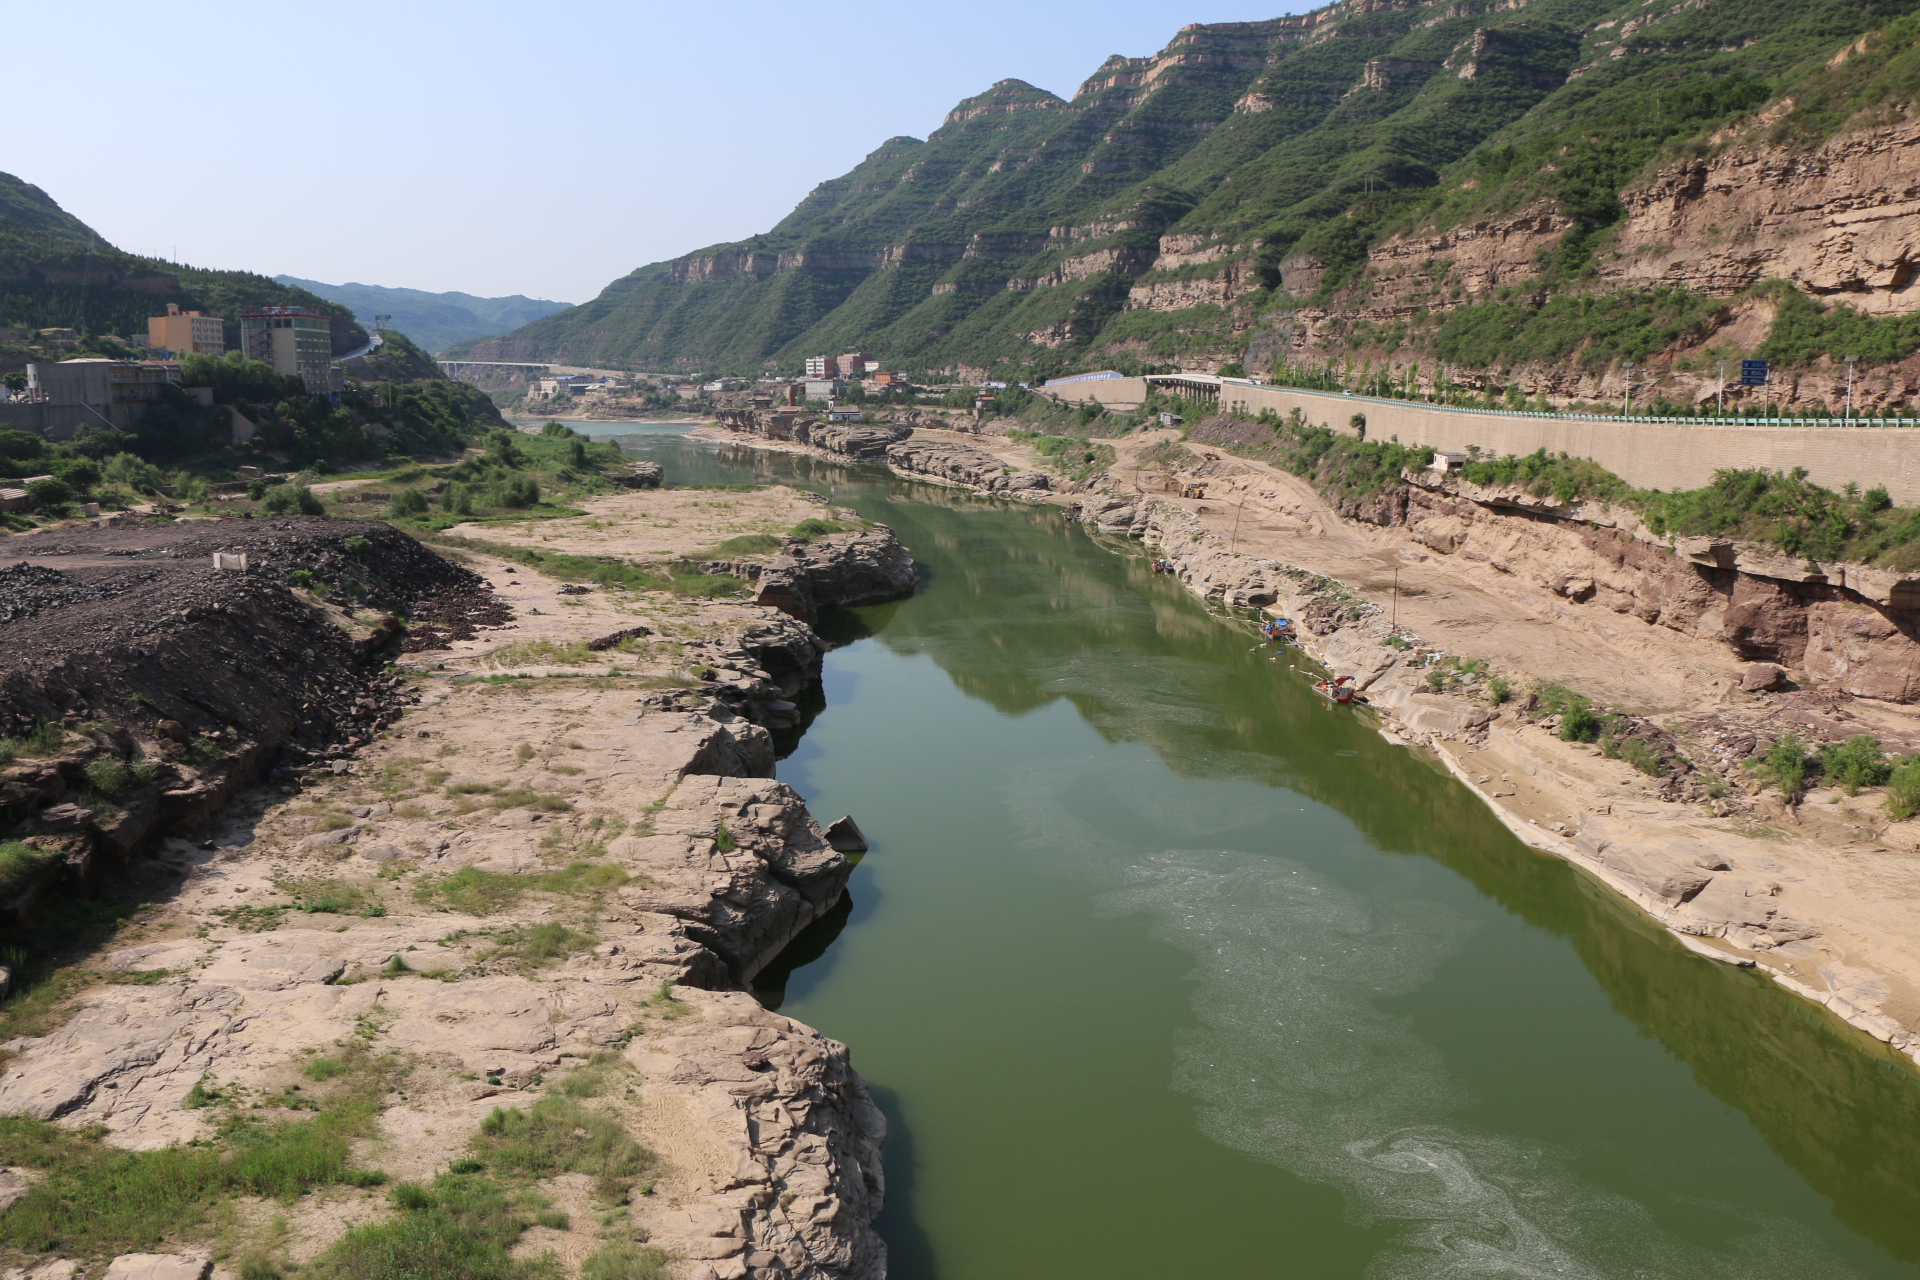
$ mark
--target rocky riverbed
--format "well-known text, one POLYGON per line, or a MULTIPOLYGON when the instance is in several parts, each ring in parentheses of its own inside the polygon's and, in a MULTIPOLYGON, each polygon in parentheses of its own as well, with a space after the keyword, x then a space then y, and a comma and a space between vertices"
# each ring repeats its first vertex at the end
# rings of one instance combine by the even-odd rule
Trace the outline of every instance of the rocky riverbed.
MULTIPOLYGON (((60 996, 5 1043, 0 1111, 152 1157, 246 1141, 310 1110, 350 1141, 340 1163, 293 1186, 290 1201, 243 1186, 159 1223, 64 1232, 92 1243, 79 1251, 9 1236, 15 1275, 231 1276, 304 1266, 339 1275, 382 1230, 428 1231, 436 1195, 506 1194, 524 1209, 493 1237, 513 1259, 553 1256, 566 1275, 595 1258, 660 1259, 683 1280, 884 1276, 885 1247, 871 1227, 884 1191, 879 1154, 885 1126, 842 1046, 757 1004, 745 982, 842 896, 853 858, 831 846, 801 797, 769 775, 825 647, 767 584, 715 600, 540 574, 503 539, 499 551, 460 550, 448 584, 499 602, 505 624, 405 658, 364 731, 336 732, 329 748, 288 757, 290 786, 247 786, 270 758, 231 766, 225 804, 178 811, 131 844, 106 888, 136 908, 101 944, 62 957, 60 996), (625 1174, 610 1179, 604 1151, 515 1164, 488 1135, 551 1122, 564 1109, 577 1134, 604 1133, 625 1174)), ((739 558, 807 588, 812 605, 910 590, 912 563, 886 529, 865 525, 739 558)), ((35 843, 88 840, 115 808, 78 763, 50 793, 20 794, 16 830, 35 843), (80 814, 63 834, 47 815, 62 802, 80 814)), ((83 1155, 45 1165, 14 1141, 0 1196, 37 1222, 64 1222, 62 1179, 83 1155)), ((137 701, 111 724, 74 721, 58 751, 164 760, 166 731, 146 726, 137 701)), ((212 702, 194 733, 243 735, 212 702)), ((307 611, 344 636, 322 603, 291 595, 278 607, 307 611)), ((670 491, 616 495, 612 502, 677 501, 670 491)), ((549 533, 545 550, 600 554, 549 533)), ((626 508, 596 515, 603 526, 643 518, 626 508)), ((94 606, 83 600, 40 611, 38 621, 94 606)), ((89 714, 117 709, 89 690, 89 714)))

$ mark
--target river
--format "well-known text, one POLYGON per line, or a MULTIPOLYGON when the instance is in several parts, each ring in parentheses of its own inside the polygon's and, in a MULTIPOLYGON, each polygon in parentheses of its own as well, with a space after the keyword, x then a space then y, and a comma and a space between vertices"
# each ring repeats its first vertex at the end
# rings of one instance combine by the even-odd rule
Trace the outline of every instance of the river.
POLYGON ((1052 509, 1004 504, 804 458, 687 441, 683 429, 579 424, 665 466, 667 484, 785 481, 821 491, 894 528, 924 568, 913 598, 842 614, 812 721, 779 769, 823 820, 852 812, 872 842, 843 911, 801 939, 761 982, 763 999, 846 1043, 889 1117, 887 1236, 894 1280, 1437 1277, 1920 1277, 1920 1080, 1898 1055, 1756 975, 1695 957, 1609 892, 1513 838, 1470 792, 1348 711, 1325 707, 1287 663, 1250 650, 1252 631, 1149 572, 1139 548, 1106 546, 1052 509))

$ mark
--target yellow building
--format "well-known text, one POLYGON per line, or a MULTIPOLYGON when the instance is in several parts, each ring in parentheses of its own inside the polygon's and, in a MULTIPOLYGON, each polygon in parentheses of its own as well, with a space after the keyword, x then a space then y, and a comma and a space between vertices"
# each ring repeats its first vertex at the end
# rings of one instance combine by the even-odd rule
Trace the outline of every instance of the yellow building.
POLYGON ((223 319, 198 311, 182 311, 178 305, 169 303, 164 316, 150 317, 148 323, 149 347, 179 354, 195 353, 218 356, 225 352, 223 319))
POLYGON ((266 306, 240 315, 241 349, 248 358, 270 364, 281 373, 300 377, 310 393, 321 393, 333 388, 331 317, 298 307, 266 306))

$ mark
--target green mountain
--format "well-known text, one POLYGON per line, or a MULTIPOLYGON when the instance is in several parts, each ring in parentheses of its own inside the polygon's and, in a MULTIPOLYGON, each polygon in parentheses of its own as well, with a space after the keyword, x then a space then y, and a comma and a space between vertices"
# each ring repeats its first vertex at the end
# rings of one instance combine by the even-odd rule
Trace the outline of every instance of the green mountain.
MULTIPOLYGON (((1253 339, 1262 362, 1304 348, 1429 353, 1441 339, 1430 317, 1483 304, 1525 309, 1566 291, 1642 289, 1630 273, 1606 275, 1637 184, 1650 182, 1663 164, 1713 155, 1715 131, 1746 118, 1768 121, 1819 97, 1827 135, 1865 109, 1890 119, 1914 99, 1899 76, 1916 0, 1345 0, 1307 14, 1261 22, 1187 26, 1154 57, 1110 57, 1069 100, 1011 79, 959 104, 927 139, 891 138, 845 176, 824 183, 768 233, 639 268, 593 299, 470 348, 476 359, 554 360, 662 371, 793 370, 805 355, 861 347, 904 369, 958 368, 1042 374, 1092 365, 1237 360, 1253 339), (1445 263, 1491 252, 1493 267, 1376 314, 1367 290, 1393 260, 1445 263), (1490 218, 1531 218, 1524 256, 1511 263, 1458 230, 1490 218), (1842 50, 1882 30, 1878 88, 1834 89, 1850 72, 1829 65, 1842 50), (1543 300, 1510 300, 1515 280, 1529 283, 1543 300)), ((1499 343, 1454 336, 1461 358, 1511 359, 1499 343)), ((1507 329, 1534 323, 1527 315, 1504 314, 1507 329)))
MULTIPOLYGON (((0 173, 0 327, 76 329, 84 334, 145 334, 147 318, 163 311, 167 302, 232 318, 242 309, 262 305, 302 305, 333 316, 333 344, 336 355, 363 346, 367 338, 348 308, 254 273, 196 268, 126 253, 103 241, 92 229, 57 205, 44 191, 9 174, 0 173)), ((238 345, 238 325, 228 323, 228 345, 238 345)))
POLYGON ((282 285, 299 288, 330 301, 350 307, 361 325, 371 328, 376 315, 389 315, 393 326, 404 330, 428 352, 440 352, 455 344, 498 335, 569 307, 568 303, 529 298, 521 295, 485 298, 459 292, 432 293, 419 290, 350 283, 338 285, 281 275, 274 277, 282 285))

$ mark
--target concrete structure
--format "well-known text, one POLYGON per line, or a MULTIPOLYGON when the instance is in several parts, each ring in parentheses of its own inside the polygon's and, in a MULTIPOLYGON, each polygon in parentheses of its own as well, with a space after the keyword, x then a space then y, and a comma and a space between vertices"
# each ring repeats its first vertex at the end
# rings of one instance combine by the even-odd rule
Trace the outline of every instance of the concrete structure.
POLYGON ((830 356, 809 357, 805 362, 805 378, 811 380, 831 379, 839 376, 840 372, 837 358, 830 356))
POLYGON ((863 411, 856 408, 840 408, 836 407, 828 410, 827 416, 829 421, 834 423, 853 422, 859 422, 863 420, 863 411))
POLYGON ((132 362, 90 357, 56 363, 29 363, 26 370, 28 383, 25 402, 0 406, 0 426, 58 439, 71 439, 81 428, 90 426, 132 431, 147 408, 164 387, 179 382, 178 367, 166 362, 132 362))
POLYGON ((846 353, 838 357, 839 376, 845 379, 855 379, 863 376, 871 369, 878 369, 878 364, 869 353, 860 351, 846 353))
POLYGON ((557 377, 537 379, 529 383, 526 399, 530 402, 552 400, 558 396, 579 394, 595 384, 595 380, 587 375, 576 374, 557 377))
POLYGON ((1144 379, 1134 378, 1126 378, 1117 371, 1105 370, 1053 379, 1042 384, 1043 389, 1052 390, 1088 382, 1116 380, 1138 385, 1138 395, 1144 399, 1144 379))
POLYGON ((845 383, 837 378, 823 380, 811 379, 804 383, 803 388, 805 399, 831 399, 845 390, 845 383))
POLYGON ((1157 375, 1146 378, 1098 377, 1085 381, 1055 380, 1045 388, 1065 400, 1098 402, 1116 408, 1133 408, 1144 402, 1149 387, 1194 401, 1197 406, 1252 417, 1267 409, 1284 418, 1297 408, 1309 423, 1378 441, 1391 440, 1457 454, 1526 455, 1541 449, 1590 459, 1637 487, 1668 490, 1700 488, 1710 483, 1716 470, 1762 468, 1781 471, 1803 466, 1812 482, 1837 490, 1854 481, 1864 487, 1883 485, 1898 505, 1920 505, 1920 419, 1903 425, 1815 424, 1800 421, 1625 417, 1468 409, 1285 387, 1200 375, 1157 375))
POLYGON ((149 317, 146 346, 179 354, 193 353, 219 356, 225 352, 224 323, 221 318, 197 311, 182 311, 178 304, 168 303, 165 316, 149 317))
POLYGON ((300 377, 309 394, 337 390, 338 372, 332 368, 331 318, 327 314, 298 307, 270 306, 242 313, 238 318, 241 350, 247 357, 272 365, 279 373, 300 377))

